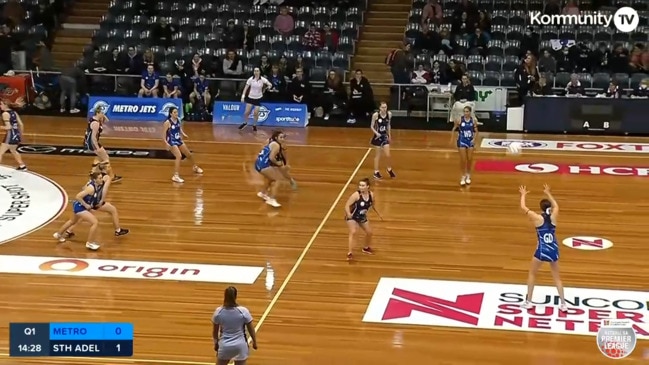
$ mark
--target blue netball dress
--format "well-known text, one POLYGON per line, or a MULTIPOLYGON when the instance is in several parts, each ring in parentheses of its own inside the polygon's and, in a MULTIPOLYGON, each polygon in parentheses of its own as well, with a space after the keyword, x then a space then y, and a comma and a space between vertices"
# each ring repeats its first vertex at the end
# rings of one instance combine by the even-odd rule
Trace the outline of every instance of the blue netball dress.
POLYGON ((171 146, 179 146, 183 145, 180 122, 179 120, 174 121, 173 119, 169 118, 170 125, 166 133, 166 142, 171 146))
MULTIPOLYGON (((91 185, 94 189, 94 193, 86 196, 82 199, 85 203, 94 207, 98 203, 97 199, 98 195, 101 191, 96 185, 94 181, 89 181, 86 185, 86 187, 91 185)), ((74 214, 77 214, 87 210, 84 205, 79 202, 75 200, 72 205, 74 214)))
POLYGON ((271 162, 270 157, 271 150, 270 143, 265 146, 262 149, 258 155, 256 160, 255 163, 255 171, 260 172, 265 169, 272 166, 271 162))
POLYGON ((22 139, 21 132, 19 126, 17 115, 14 111, 8 111, 10 128, 7 132, 6 137, 4 142, 10 145, 19 145, 22 139))
POLYGON ((369 192, 367 200, 363 198, 363 194, 358 190, 359 199, 354 202, 350 208, 351 216, 346 219, 349 220, 353 220, 361 224, 368 222, 367 213, 371 207, 373 203, 372 194, 369 192))
POLYGON ((472 117, 467 120, 462 116, 459 124, 458 131, 457 148, 473 148, 474 146, 475 130, 474 132, 475 125, 472 117))
POLYGON ((537 246, 534 257, 541 261, 548 262, 554 262, 559 260, 559 249, 556 237, 556 226, 552 223, 550 215, 544 212, 542 215, 544 221, 542 225, 536 228, 537 238, 537 246))
POLYGON ((91 126, 93 122, 100 123, 92 117, 88 121, 86 131, 84 137, 84 149, 91 151, 95 151, 101 147, 99 140, 102 132, 104 128, 99 123, 99 128, 97 134, 97 146, 94 145, 92 138, 92 130, 91 126))
POLYGON ((379 136, 374 135, 371 141, 371 145, 378 147, 381 147, 389 144, 389 139, 388 132, 390 124, 390 114, 388 113, 383 117, 379 112, 376 124, 376 129, 379 134, 379 136))

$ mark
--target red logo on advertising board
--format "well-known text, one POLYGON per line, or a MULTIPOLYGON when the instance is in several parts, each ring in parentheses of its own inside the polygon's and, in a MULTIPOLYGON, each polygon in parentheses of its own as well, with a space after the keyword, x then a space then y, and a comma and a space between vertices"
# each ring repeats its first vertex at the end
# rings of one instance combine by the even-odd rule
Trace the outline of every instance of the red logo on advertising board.
POLYGON ((477 326, 479 321, 479 316, 484 296, 484 293, 478 293, 462 295, 458 295, 456 301, 451 301, 435 297, 425 295, 397 288, 393 289, 392 296, 389 300, 384 313, 382 319, 386 320, 411 317, 413 311, 417 311, 445 318, 475 326, 477 326), (465 312, 476 314, 473 315, 465 312))
POLYGON ((521 172, 535 174, 552 174, 585 175, 622 176, 649 177, 649 167, 635 166, 603 165, 570 164, 566 163, 526 163, 507 161, 495 161, 478 161, 475 166, 475 171, 492 172, 521 172))

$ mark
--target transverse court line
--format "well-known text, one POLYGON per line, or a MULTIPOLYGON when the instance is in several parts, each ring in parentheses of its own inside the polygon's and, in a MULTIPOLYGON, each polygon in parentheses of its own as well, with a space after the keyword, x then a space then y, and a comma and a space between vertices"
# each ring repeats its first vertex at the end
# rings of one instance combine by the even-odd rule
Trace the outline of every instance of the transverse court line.
MULTIPOLYGON (((290 281, 297 271, 309 251, 325 225, 337 207, 340 201, 343 197, 348 187, 354 179, 372 151, 372 148, 367 148, 365 153, 357 165, 335 199, 327 212, 309 240, 274 296, 256 324, 255 329, 258 333, 263 324, 278 301, 290 281)), ((101 358, 48 358, 46 361, 53 363, 60 361, 71 362, 77 361, 94 362, 102 362, 106 364, 114 363, 127 364, 147 363, 164 364, 191 365, 214 365, 214 362, 202 362, 180 361, 144 359, 101 358)), ((6 353, 0 353, 0 357, 8 357, 10 354, 6 353)), ((30 358, 23 358, 24 361, 30 358)))

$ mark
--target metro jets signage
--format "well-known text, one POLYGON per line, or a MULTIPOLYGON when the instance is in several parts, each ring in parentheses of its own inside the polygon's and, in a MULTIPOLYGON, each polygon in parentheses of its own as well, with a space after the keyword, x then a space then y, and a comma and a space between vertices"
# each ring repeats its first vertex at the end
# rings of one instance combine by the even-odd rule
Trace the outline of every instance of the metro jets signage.
MULTIPOLYGON (((534 307, 528 310, 521 308, 527 290, 525 285, 475 282, 427 280, 423 279, 381 278, 362 321, 385 324, 417 325, 479 329, 487 329, 596 336, 603 319, 630 319, 638 340, 649 340, 649 312, 647 306, 649 302, 649 293, 638 291, 612 290, 577 288, 565 288, 565 298, 568 304, 568 311, 564 313, 558 311, 559 300, 555 286, 536 286, 533 299, 534 307)), ((526 279, 525 274, 521 274, 521 282, 526 279)))

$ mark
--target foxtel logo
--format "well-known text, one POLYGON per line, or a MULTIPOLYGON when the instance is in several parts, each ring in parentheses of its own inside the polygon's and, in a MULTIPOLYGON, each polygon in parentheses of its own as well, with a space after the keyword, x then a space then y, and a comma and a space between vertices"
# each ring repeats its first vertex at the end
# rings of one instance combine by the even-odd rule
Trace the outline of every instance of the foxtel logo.
POLYGON ((609 165, 581 164, 562 164, 540 163, 524 163, 504 161, 478 161, 475 167, 476 171, 493 172, 522 172, 536 174, 552 174, 585 175, 633 176, 638 177, 649 177, 649 167, 609 165))

